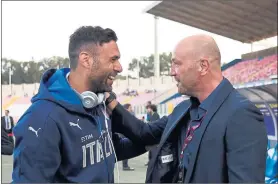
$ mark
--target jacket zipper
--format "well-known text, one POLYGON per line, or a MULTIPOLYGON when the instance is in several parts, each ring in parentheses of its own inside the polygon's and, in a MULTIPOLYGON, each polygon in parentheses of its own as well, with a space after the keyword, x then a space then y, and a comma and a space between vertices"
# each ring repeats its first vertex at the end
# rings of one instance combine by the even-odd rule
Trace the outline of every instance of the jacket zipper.
MULTIPOLYGON (((96 118, 91 115, 90 115, 94 120, 95 121, 97 122, 97 127, 100 134, 100 136, 98 136, 102 139, 101 143, 101 144, 103 148, 104 151, 105 147, 104 149, 105 145, 106 144, 102 144, 102 142, 105 142, 105 140, 102 134, 102 126, 100 121, 96 120, 96 118)), ((105 155, 105 152, 103 152, 103 155, 106 167, 107 176, 108 178, 107 178, 108 180, 107 180, 109 184, 109 174, 108 167, 107 159, 105 155)), ((107 129, 107 133, 109 133, 108 131, 107 129)))

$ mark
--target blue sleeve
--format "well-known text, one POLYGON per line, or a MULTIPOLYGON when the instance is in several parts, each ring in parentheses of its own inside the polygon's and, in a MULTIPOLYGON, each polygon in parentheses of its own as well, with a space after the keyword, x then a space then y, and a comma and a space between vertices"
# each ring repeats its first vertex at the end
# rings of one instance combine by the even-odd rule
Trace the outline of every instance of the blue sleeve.
POLYGON ((232 121, 227 125, 226 134, 225 138, 227 151, 226 156, 227 160, 228 172, 229 183, 264 183, 265 181, 266 156, 267 144, 267 135, 263 117, 259 110, 254 106, 250 104, 246 107, 238 108, 236 113, 233 114, 232 121))
POLYGON ((119 161, 136 157, 146 152, 145 146, 137 144, 135 144, 130 140, 127 138, 119 136, 119 134, 115 133, 113 135, 113 143, 114 145, 117 158, 118 162, 119 161))
POLYGON ((150 114, 148 112, 146 116, 146 121, 150 121, 150 114))
POLYGON ((60 165, 61 161, 60 151, 59 147, 61 140, 59 131, 57 126, 55 122, 49 117, 43 117, 42 113, 39 115, 31 113, 30 114, 24 115, 15 127, 14 130, 14 135, 16 139, 16 144, 14 152, 14 160, 12 177, 13 183, 29 183, 33 182, 40 183, 50 183, 54 182, 54 177, 60 165))
POLYGON ((119 104, 118 103, 112 113, 112 130, 115 132, 121 133, 131 140, 133 143, 138 144, 145 145, 143 146, 150 145, 154 145, 159 143, 163 132, 165 128, 167 123, 168 117, 165 116, 158 120, 151 123, 145 123, 132 115, 123 107, 119 104))

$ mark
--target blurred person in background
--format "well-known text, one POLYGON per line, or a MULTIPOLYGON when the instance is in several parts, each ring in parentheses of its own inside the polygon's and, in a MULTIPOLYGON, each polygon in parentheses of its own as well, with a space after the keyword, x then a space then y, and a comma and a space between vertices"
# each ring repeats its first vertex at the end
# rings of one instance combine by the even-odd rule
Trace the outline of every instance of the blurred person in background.
MULTIPOLYGON (((149 123, 151 123, 155 121, 160 119, 160 117, 158 113, 157 112, 157 106, 153 104, 151 104, 147 106, 147 111, 150 116, 149 119, 150 117, 149 123)), ((155 148, 157 147, 154 146, 152 147, 150 147, 150 149, 148 153, 148 162, 144 165, 147 166, 148 164, 155 152, 155 148)))
POLYGON ((10 113, 10 111, 9 110, 5 110, 5 116, 2 116, 1 120, 2 126, 4 126, 8 134, 11 134, 14 127, 14 121, 13 117, 9 115, 10 113))
POLYGON ((8 133, 6 129, 3 125, 2 123, 1 128, 1 155, 12 155, 13 153, 14 145, 14 141, 10 139, 10 136, 9 138, 8 133))
POLYGON ((147 108, 151 105, 151 101, 148 101, 146 107, 147 112, 146 117, 146 122, 149 122, 150 120, 150 114, 147 109, 149 109, 147 108))
POLYGON ((147 110, 150 115, 150 117, 149 121, 152 122, 157 120, 161 118, 160 117, 157 111, 157 106, 153 104, 152 104, 148 106, 147 110))
MULTIPOLYGON (((130 167, 128 164, 128 159, 126 159, 122 161, 122 169, 125 171, 134 171, 135 169, 130 167)), ((131 104, 124 104, 123 107, 129 112, 133 115, 134 115, 134 112, 133 112, 131 104)), ((119 134, 121 138, 126 138, 121 134, 119 134)))
POLYGON ((3 126, 6 131, 8 136, 9 141, 12 142, 13 142, 13 146, 14 144, 14 139, 13 132, 14 124, 14 120, 12 116, 10 116, 10 112, 9 110, 5 110, 5 116, 2 116, 1 121, 2 128, 3 126))

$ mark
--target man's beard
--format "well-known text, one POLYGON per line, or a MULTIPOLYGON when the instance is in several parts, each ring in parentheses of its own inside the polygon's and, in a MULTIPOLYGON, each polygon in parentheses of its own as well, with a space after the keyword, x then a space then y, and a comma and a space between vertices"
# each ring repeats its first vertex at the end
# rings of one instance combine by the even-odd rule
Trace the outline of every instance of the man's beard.
POLYGON ((112 91, 112 87, 105 83, 101 83, 103 84, 100 84, 100 86, 97 91, 97 93, 111 92, 112 91))
POLYGON ((94 80, 90 83, 92 83, 92 88, 93 88, 92 90, 93 92, 98 93, 111 92, 112 90, 112 86, 108 85, 107 82, 108 78, 104 78, 106 79, 98 80, 94 80))

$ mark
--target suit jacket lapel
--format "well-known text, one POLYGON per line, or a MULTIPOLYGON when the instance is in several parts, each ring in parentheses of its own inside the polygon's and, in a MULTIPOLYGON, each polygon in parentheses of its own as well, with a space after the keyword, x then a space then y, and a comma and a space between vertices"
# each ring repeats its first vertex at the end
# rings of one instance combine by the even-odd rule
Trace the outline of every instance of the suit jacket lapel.
POLYGON ((190 162, 188 166, 186 175, 184 183, 189 183, 195 165, 196 159, 200 145, 201 141, 208 124, 213 116, 214 115, 225 100, 232 91, 233 89, 233 87, 228 80, 224 79, 225 81, 224 80, 225 83, 222 89, 221 88, 219 92, 217 95, 217 99, 214 103, 214 104, 208 111, 201 125, 198 129, 195 130, 196 132, 193 138, 195 140, 193 141, 192 142, 193 146, 192 147, 192 154, 190 160, 190 162))
POLYGON ((170 125, 169 126, 165 128, 164 135, 162 135, 162 139, 160 143, 162 146, 167 139, 171 133, 175 128, 178 124, 182 118, 188 111, 190 107, 189 105, 182 113, 180 112, 173 114, 169 120, 168 118, 168 122, 171 122, 166 124, 170 125), (171 123, 172 122, 174 123, 171 123))

